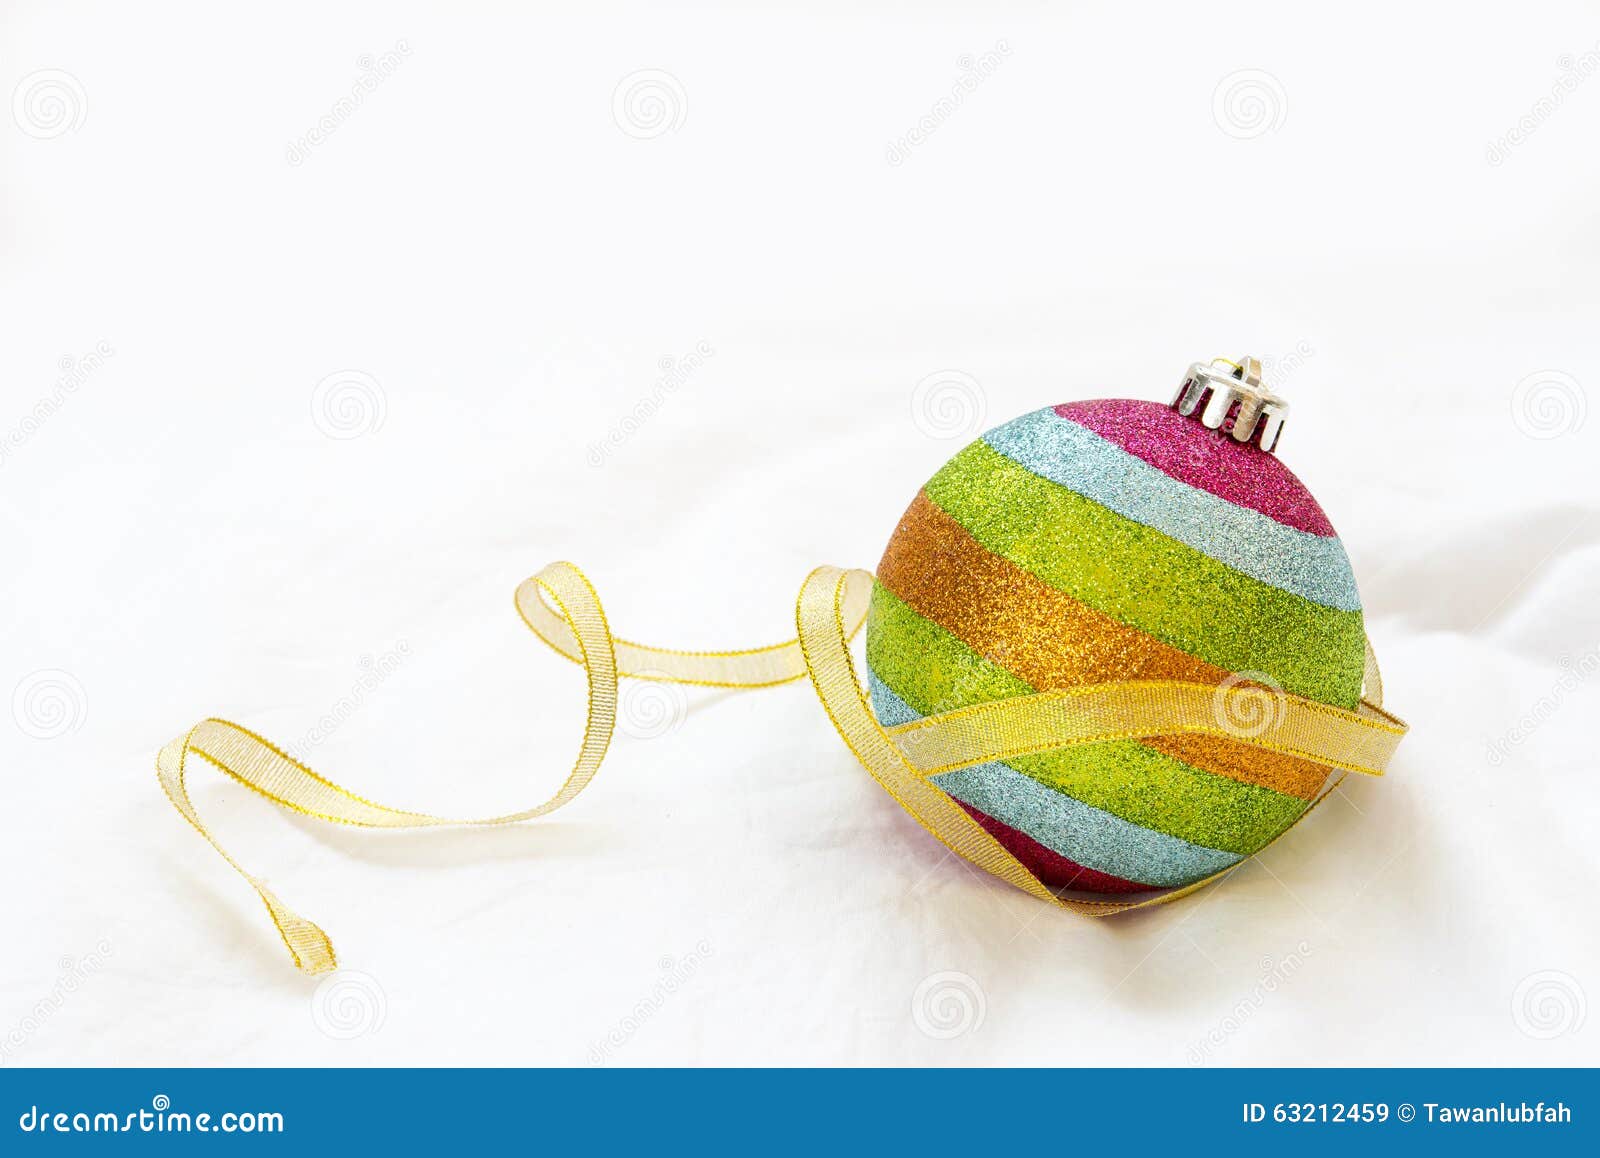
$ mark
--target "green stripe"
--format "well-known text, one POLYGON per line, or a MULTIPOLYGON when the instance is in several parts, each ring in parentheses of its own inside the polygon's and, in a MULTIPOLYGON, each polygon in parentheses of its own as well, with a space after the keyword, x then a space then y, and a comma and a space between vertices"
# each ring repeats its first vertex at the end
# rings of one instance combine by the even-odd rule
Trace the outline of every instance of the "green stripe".
POLYGON ((954 456, 924 488, 929 498, 965 527, 980 544, 1083 603, 1227 671, 1265 671, 1290 692, 1351 709, 1359 700, 1364 664, 1364 630, 1361 612, 1325 607, 1245 575, 1160 532, 1122 516, 1032 472, 980 441, 954 456))
MULTIPOLYGON (((1210 773, 1134 741, 1111 741, 1008 760, 1008 766, 1057 791, 1133 823, 1206 847, 1246 856, 1258 850, 1286 828, 1305 809, 1305 800, 1210 773)), ((1030 694, 1035 688, 974 651, 937 624, 923 618, 881 585, 874 585, 867 627, 868 665, 922 716, 938 714, 970 704, 1030 694)))

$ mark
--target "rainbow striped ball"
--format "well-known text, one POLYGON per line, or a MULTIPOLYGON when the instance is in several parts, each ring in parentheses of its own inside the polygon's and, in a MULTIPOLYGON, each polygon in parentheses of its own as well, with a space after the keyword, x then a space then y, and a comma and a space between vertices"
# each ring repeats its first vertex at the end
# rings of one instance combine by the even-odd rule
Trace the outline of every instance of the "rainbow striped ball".
MULTIPOLYGON (((1349 710, 1360 700, 1364 665, 1364 627, 1354 576, 1341 543, 1315 499, 1277 458, 1152 402, 1105 399, 1046 408, 994 429, 956 455, 920 491, 895 530, 880 565, 866 628, 873 711, 886 727, 979 702, 1080 685, 1132 679, 1259 683, 1349 710)), ((1074 747, 941 773, 934 780, 1041 880, 1052 887, 1119 896, 1181 886, 1218 872, 1259 850, 1300 816, 1328 779, 1329 769, 1217 736, 1190 734, 1074 747)))

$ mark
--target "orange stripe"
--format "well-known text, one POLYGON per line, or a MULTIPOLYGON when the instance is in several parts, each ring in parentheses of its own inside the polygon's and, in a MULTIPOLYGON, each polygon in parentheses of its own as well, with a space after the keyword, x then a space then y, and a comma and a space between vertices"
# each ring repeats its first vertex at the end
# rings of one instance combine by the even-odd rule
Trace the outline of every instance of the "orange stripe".
MULTIPOLYGON (((950 515, 919 491, 893 535, 877 572, 878 581, 917 613, 942 627, 975 651, 1041 691, 1131 679, 1176 679, 1220 685, 1230 674, 1089 607, 983 547, 950 515)), ((1327 769, 1304 760, 1256 749, 1225 738, 1197 735, 1173 735, 1145 740, 1146 745, 1202 770, 1310 800, 1325 782, 1327 769)))

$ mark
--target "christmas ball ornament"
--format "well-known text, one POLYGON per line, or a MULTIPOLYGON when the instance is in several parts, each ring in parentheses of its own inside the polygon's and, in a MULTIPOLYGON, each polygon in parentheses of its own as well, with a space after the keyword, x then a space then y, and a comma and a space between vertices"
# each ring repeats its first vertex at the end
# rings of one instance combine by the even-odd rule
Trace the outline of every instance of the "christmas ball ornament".
POLYGON ((1260 690, 1253 698, 1218 697, 1219 734, 1183 733, 1112 740, 1033 753, 944 772, 931 778, 1037 878, 1054 889, 1123 897, 1201 882, 1253 854, 1295 823, 1329 782, 1329 767, 1246 741, 1271 726, 1287 695, 1352 711, 1361 700, 1366 650, 1361 608, 1352 569, 1334 529, 1311 493, 1275 455, 1288 405, 1262 388, 1258 361, 1191 366, 1172 405, 1124 399, 1068 403, 1030 413, 986 433, 950 460, 918 493, 889 541, 873 586, 865 640, 872 708, 885 728, 995 700, 1094 684, 1163 679, 1260 690))
POLYGON ((891 538, 878 574, 821 565, 805 579, 796 602, 793 640, 740 651, 681 651, 615 637, 594 586, 574 564, 553 562, 517 586, 515 607, 534 634, 585 671, 589 694, 580 750, 555 794, 524 810, 464 821, 385 805, 322 776, 249 728, 214 717, 203 720, 157 753, 157 778, 177 810, 257 892, 297 967, 316 974, 338 966, 331 939, 228 853, 204 821, 188 788, 191 769, 207 763, 281 807, 318 820, 372 828, 500 825, 544 817, 573 801, 598 774, 618 723, 620 679, 752 690, 808 678, 838 736, 884 790, 948 849, 1042 902, 1094 917, 1176 899, 1228 871, 1290 829, 1349 772, 1381 775, 1407 727, 1382 709, 1382 690, 1348 559, 1323 510, 1275 454, 1289 407, 1263 387, 1257 360, 1192 365, 1171 406, 1128 400, 1069 403, 1037 411, 990 431, 958 454, 919 491, 891 538), (862 681, 849 642, 865 622, 868 669, 862 681))

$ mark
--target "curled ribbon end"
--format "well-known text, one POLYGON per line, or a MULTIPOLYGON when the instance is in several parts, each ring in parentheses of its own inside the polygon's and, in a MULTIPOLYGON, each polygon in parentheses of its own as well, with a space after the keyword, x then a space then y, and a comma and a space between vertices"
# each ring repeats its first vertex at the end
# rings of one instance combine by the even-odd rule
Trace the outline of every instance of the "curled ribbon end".
POLYGON ((296 929, 280 928, 294 956, 296 968, 306 974, 316 976, 334 972, 338 967, 338 961, 330 939, 319 927, 309 921, 300 921, 296 929))
POLYGON ((338 960, 330 938, 318 925, 288 910, 262 882, 251 877, 251 882, 265 904, 298 970, 309 975, 320 975, 335 971, 338 967, 338 960))

